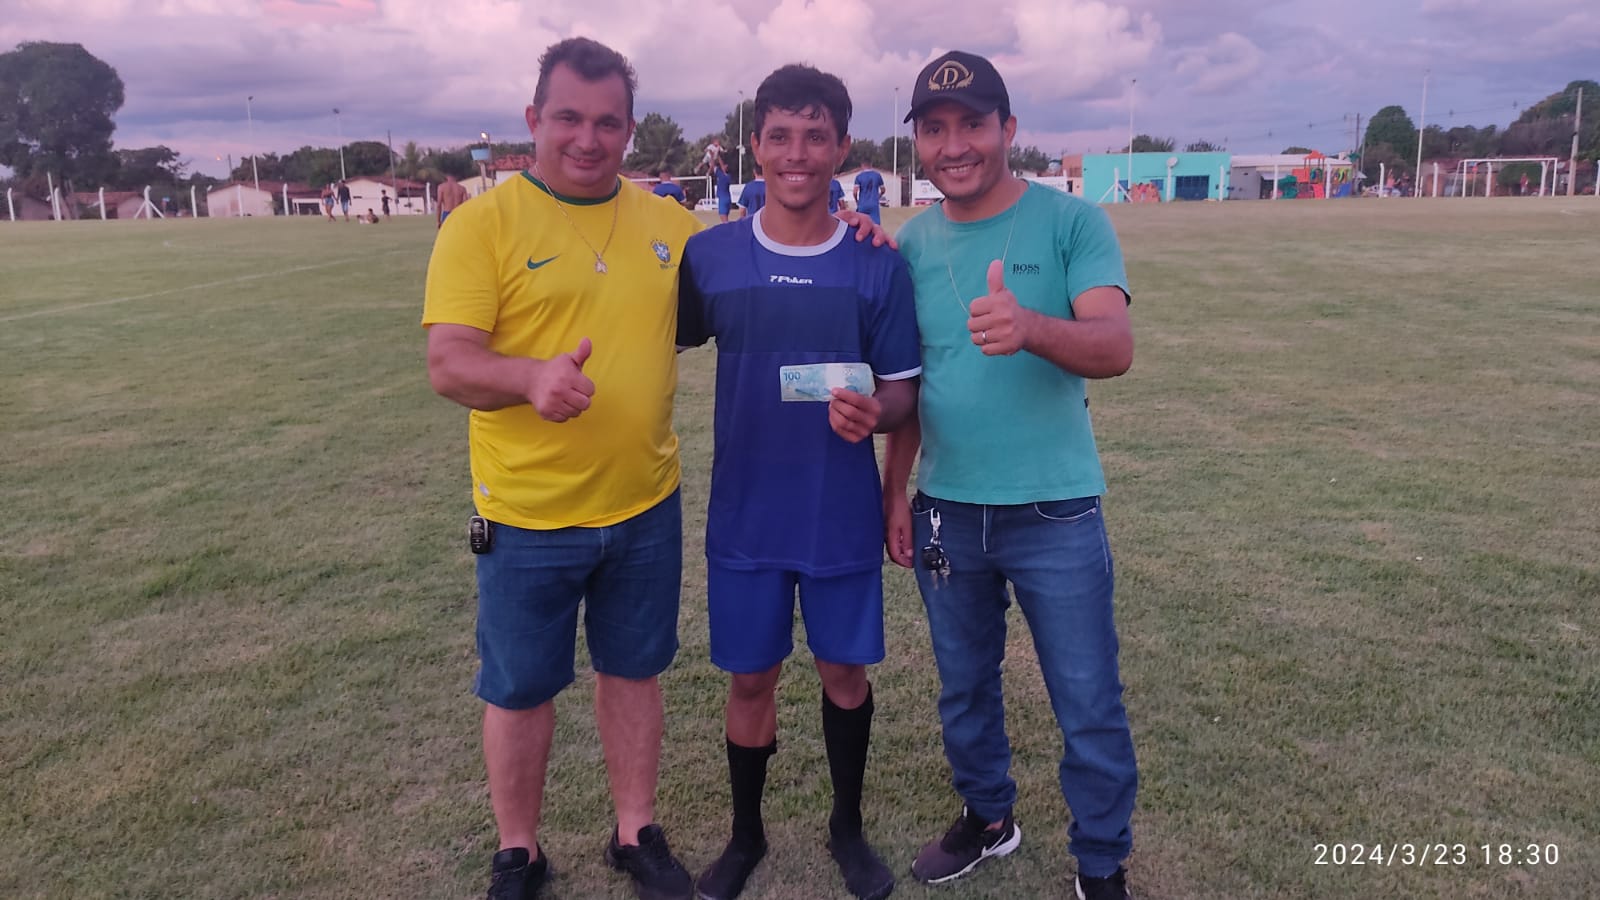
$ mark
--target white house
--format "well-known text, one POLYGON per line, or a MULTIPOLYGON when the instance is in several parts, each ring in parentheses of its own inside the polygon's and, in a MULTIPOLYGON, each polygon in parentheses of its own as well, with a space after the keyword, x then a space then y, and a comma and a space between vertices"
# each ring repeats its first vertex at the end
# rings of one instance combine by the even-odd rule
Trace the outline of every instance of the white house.
POLYGON ((211 217, 273 216, 273 193, 269 186, 270 182, 263 182, 263 187, 259 191, 251 184, 230 182, 206 192, 207 214, 211 217))

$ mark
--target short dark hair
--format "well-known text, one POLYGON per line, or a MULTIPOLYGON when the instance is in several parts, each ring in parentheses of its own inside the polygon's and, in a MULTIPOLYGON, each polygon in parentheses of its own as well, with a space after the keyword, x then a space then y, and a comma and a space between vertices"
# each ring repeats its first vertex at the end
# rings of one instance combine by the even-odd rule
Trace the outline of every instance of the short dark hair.
POLYGON ((820 117, 820 112, 825 110, 833 121, 840 142, 847 133, 852 111, 852 103, 844 83, 837 77, 807 65, 791 64, 780 68, 768 76, 757 89, 754 102, 754 125, 757 136, 762 132, 767 115, 775 109, 815 118, 820 117))
POLYGON ((566 64, 583 80, 591 82, 599 81, 613 75, 621 77, 625 88, 628 119, 633 120, 635 93, 637 89, 637 76, 631 64, 618 52, 592 39, 581 37, 572 37, 550 45, 539 58, 539 72, 533 103, 536 108, 542 108, 548 97, 548 84, 551 73, 558 65, 566 64))

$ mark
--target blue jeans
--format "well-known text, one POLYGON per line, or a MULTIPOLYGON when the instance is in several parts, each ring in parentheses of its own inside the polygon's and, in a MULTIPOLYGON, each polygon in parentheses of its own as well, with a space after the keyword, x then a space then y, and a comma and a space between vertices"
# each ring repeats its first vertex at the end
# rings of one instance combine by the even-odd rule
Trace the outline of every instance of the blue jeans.
POLYGON ((1009 774, 1011 750, 1005 729, 1001 671, 1005 650, 1009 581, 1031 633, 1052 708, 1065 740, 1059 769, 1060 788, 1072 814, 1069 848, 1086 877, 1111 875, 1132 849, 1131 819, 1137 783, 1137 768, 1118 670, 1118 642, 1113 619, 1113 566, 1098 497, 1007 506, 985 506, 940 500, 918 493, 912 503, 916 576, 926 609, 942 686, 939 703, 946 754, 953 771, 955 787, 971 811, 991 822, 1003 818, 1015 804, 1016 786, 1009 774), (919 551, 931 542, 933 513, 940 517, 940 543, 949 562, 949 579, 937 578, 925 568, 919 551))
POLYGON ((591 663, 596 672, 627 679, 656 677, 670 665, 678 648, 677 631, 682 563, 681 494, 676 491, 652 508, 611 526, 531 530, 495 523, 492 552, 475 556, 478 580, 477 645, 481 661, 474 692, 487 703, 506 709, 531 709, 549 701, 574 680, 577 621, 581 603, 591 663))

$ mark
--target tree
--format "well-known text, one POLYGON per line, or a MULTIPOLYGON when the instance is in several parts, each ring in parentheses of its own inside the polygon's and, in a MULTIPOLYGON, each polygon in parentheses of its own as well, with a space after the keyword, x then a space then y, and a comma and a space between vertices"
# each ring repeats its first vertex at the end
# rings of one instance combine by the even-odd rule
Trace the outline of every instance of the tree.
POLYGON ((1370 157, 1372 147, 1381 144, 1388 144, 1398 154, 1408 150, 1415 154, 1418 139, 1417 128, 1403 108, 1397 105, 1391 105, 1383 108, 1372 117, 1367 129, 1364 143, 1368 148, 1370 157))
POLYGON ((350 177, 388 175, 391 167, 391 152, 385 143, 376 141, 357 141, 346 145, 344 149, 346 172, 350 177))
MULTIPOLYGON (((1151 152, 1172 152, 1176 146, 1176 141, 1172 138, 1154 138, 1146 134, 1140 134, 1133 139, 1131 151, 1136 153, 1151 152)), ((1129 152, 1129 147, 1125 145, 1120 152, 1129 152)))
POLYGON ((1184 152, 1193 153, 1225 152, 1225 148, 1220 145, 1214 144, 1207 140, 1200 140, 1191 143, 1185 146, 1184 152))
POLYGON ((683 172, 688 156, 688 147, 684 140, 681 127, 669 117, 651 111, 638 123, 633 140, 633 150, 624 161, 624 168, 655 174, 662 171, 683 172))
POLYGON ((105 186, 118 190, 137 190, 149 185, 178 185, 183 183, 185 165, 181 162, 177 153, 163 144, 155 147, 114 151, 118 166, 105 186))
POLYGON ((881 168, 888 169, 888 159, 880 158, 878 145, 870 140, 853 141, 844 161, 839 168, 843 171, 849 171, 861 167, 881 168))
POLYGON ((1048 155, 1035 146, 1031 145, 1021 148, 1012 145, 1008 157, 1008 167, 1015 172, 1042 173, 1048 169, 1050 161, 1048 155))
POLYGON ((1311 148, 1296 145, 1288 147, 1283 150, 1281 155, 1291 155, 1304 156, 1316 152, 1311 148))
POLYGON ((476 167, 471 160, 470 154, 466 149, 438 150, 430 148, 423 156, 422 169, 418 172, 422 181, 442 182, 445 176, 453 174, 459 179, 468 178, 477 173, 476 167))
POLYGON ((1367 145, 1365 156, 1361 160, 1362 170, 1370 184, 1377 185, 1380 163, 1387 175, 1402 175, 1410 172, 1414 164, 1414 158, 1386 143, 1367 145))
POLYGON ((292 180, 288 176, 284 160, 274 153, 264 153, 255 157, 253 166, 251 157, 243 157, 230 174, 230 180, 244 184, 251 184, 258 177, 263 180, 284 181, 292 180))
POLYGON ((416 179, 422 166, 422 156, 415 141, 407 141, 404 146, 397 165, 397 170, 399 177, 409 179, 416 179))
MULTIPOLYGON (((724 157, 736 182, 740 181, 739 170, 738 147, 743 144, 746 148, 746 158, 744 164, 744 181, 753 180, 754 159, 749 148, 749 133, 754 130, 754 101, 746 98, 742 103, 742 123, 745 134, 739 134, 741 123, 741 104, 736 104, 726 117, 723 130, 719 133, 707 137, 715 137, 721 144, 724 149, 724 157)), ((703 152, 705 144, 698 144, 698 151, 703 152)), ((702 157, 698 154, 693 158, 697 161, 702 157)))
POLYGON ((49 171, 62 179, 92 184, 106 180, 116 169, 116 158, 111 154, 112 116, 124 103, 124 85, 114 68, 90 54, 82 45, 26 41, 9 53, 0 54, 0 164, 9 166, 21 177, 49 171))

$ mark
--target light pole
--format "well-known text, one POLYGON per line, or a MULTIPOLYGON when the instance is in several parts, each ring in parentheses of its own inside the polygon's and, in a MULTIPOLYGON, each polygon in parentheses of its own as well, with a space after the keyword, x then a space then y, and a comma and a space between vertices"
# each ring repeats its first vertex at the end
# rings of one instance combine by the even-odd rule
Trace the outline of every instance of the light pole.
POLYGON ((744 142, 746 138, 743 129, 744 90, 739 90, 738 123, 739 133, 736 137, 739 154, 739 183, 744 184, 743 164, 745 149, 744 142))
POLYGON ((339 155, 341 170, 341 181, 347 180, 344 151, 344 140, 342 130, 342 116, 339 108, 333 108, 332 111, 336 118, 336 125, 340 142, 339 151, 339 155))
POLYGON ((490 178, 494 178, 492 143, 490 134, 485 130, 480 132, 480 139, 484 142, 487 155, 487 163, 483 164, 484 168, 481 171, 489 173, 490 178))
POLYGON ((892 157, 893 174, 896 184, 896 196, 898 201, 900 197, 900 184, 898 174, 898 127, 900 123, 900 117, 898 113, 898 101, 899 89, 897 85, 894 90, 892 157))
POLYGON ((1422 175, 1421 165, 1424 139, 1425 135, 1425 121, 1428 83, 1430 70, 1425 70, 1421 108, 1419 115, 1418 130, 1418 145, 1415 171, 1413 181, 1413 197, 1421 198, 1422 194, 1420 190, 1422 175))
POLYGON ((252 110, 253 94, 247 97, 247 121, 252 152, 251 156, 253 177, 255 190, 259 193, 260 189, 259 184, 259 174, 256 160, 257 154, 254 146, 253 129, 253 115, 252 110))
POLYGON ((1129 111, 1129 129, 1127 162, 1128 168, 1126 173, 1127 183, 1127 189, 1125 193, 1125 201, 1132 202, 1131 189, 1133 185, 1134 108, 1134 101, 1137 81, 1136 77, 1130 81, 1129 111))

